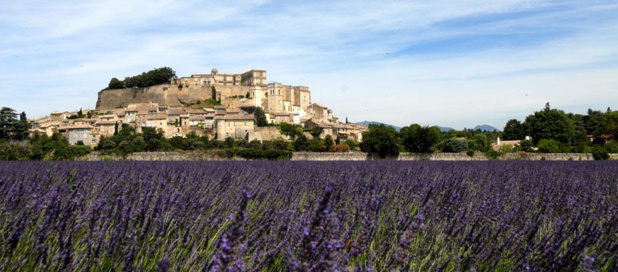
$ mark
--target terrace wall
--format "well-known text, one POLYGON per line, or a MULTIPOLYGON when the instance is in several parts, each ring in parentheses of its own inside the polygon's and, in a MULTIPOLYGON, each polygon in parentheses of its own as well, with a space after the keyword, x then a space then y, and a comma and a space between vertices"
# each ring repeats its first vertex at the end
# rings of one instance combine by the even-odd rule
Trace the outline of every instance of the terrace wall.
MULTIPOLYGON (((209 161, 220 160, 227 160, 212 152, 140 152, 129 154, 125 158, 115 155, 105 155, 93 152, 83 157, 79 160, 92 161, 119 160, 142 161, 192 161, 205 160, 209 161)), ((547 153, 543 154, 527 153, 510 153, 499 156, 498 160, 533 160, 566 161, 568 160, 581 161, 593 160, 592 154, 583 153, 547 153)), ((298 161, 356 161, 373 160, 366 153, 360 152, 337 153, 298 152, 294 152, 291 160, 298 161)), ((471 157, 464 153, 439 153, 429 154, 403 153, 396 159, 403 161, 417 161, 421 160, 444 161, 486 161, 490 159, 484 153, 476 153, 471 157)), ((618 160, 618 154, 610 154, 610 159, 614 160, 618 160)), ((245 160, 241 158, 232 158, 232 160, 245 160)))
POLYGON ((183 106, 182 103, 192 103, 198 100, 204 100, 212 97, 212 91, 211 87, 203 86, 192 86, 180 88, 176 85, 163 84, 149 87, 132 89, 123 89, 103 90, 98 92, 98 98, 96 106, 96 110, 109 110, 117 108, 124 108, 133 103, 157 103, 161 105, 172 106, 183 106))

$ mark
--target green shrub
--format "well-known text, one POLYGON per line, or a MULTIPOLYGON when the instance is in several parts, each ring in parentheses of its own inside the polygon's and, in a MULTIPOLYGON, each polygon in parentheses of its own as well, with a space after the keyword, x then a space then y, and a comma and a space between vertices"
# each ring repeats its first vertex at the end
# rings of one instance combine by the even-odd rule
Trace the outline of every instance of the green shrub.
POLYGON ((455 153, 463 152, 468 150, 468 145, 467 141, 454 138, 449 138, 439 144, 440 149, 444 152, 455 153))
POLYGON ((349 146, 350 150, 356 151, 360 150, 359 145, 359 143, 353 140, 346 140, 345 143, 346 144, 349 146))
POLYGON ((609 153, 618 153, 618 141, 614 140, 607 142, 604 147, 607 151, 609 153))
POLYGON ((26 142, 6 142, 1 144, 0 145, 0 160, 11 161, 22 161, 29 160, 32 154, 32 147, 26 142))
POLYGON ((495 160, 499 158, 502 153, 499 152, 494 150, 490 150, 486 153, 487 155, 487 157, 491 160, 495 160))
POLYGON ((521 140, 519 144, 519 148, 520 150, 525 152, 529 152, 533 151, 534 144, 533 143, 531 140, 521 140))
POLYGON ((592 151, 592 155, 595 161, 596 160, 608 160, 609 158, 609 154, 605 148, 600 146, 595 146, 592 151))
POLYGON ((559 153, 561 150, 560 142, 557 141, 552 139, 543 139, 538 142, 537 147, 538 147, 538 151, 542 153, 559 153))

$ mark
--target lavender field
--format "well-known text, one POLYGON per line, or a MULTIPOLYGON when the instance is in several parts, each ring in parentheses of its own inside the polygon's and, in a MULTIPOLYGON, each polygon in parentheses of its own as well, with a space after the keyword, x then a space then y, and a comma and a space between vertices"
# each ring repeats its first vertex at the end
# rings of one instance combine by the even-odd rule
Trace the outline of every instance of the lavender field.
POLYGON ((614 162, 535 162, 513 161, 469 162, 407 162, 385 161, 357 162, 254 162, 4 162, 0 164, 0 271, 372 271, 618 271, 618 165, 614 162))

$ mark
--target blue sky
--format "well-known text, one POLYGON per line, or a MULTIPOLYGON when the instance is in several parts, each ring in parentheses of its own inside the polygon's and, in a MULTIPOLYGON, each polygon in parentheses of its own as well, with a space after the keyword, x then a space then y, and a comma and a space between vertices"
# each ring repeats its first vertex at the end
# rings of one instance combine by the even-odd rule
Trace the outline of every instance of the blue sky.
POLYGON ((122 78, 163 66, 170 66, 181 76, 208 72, 215 67, 221 72, 238 73, 256 68, 268 70, 268 80, 293 85, 310 86, 313 101, 329 106, 339 118, 352 121, 375 120, 401 126, 413 124, 450 126, 459 129, 480 124, 491 124, 501 129, 508 119, 523 119, 549 102, 553 107, 576 113, 584 113, 589 109, 618 108, 618 1, 471 0, 441 1, 236 1, 232 4, 215 1, 119 1, 32 1, 24 0, 0 2, 0 21, 0 105, 26 112, 30 118, 40 117, 53 111, 95 107, 98 91, 105 87, 112 77, 122 78))

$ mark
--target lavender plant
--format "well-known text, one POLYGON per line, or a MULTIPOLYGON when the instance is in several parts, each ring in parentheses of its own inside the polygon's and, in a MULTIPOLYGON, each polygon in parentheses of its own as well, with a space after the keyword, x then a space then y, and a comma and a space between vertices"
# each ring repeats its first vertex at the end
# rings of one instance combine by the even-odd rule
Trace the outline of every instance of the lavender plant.
POLYGON ((611 162, 530 162, 520 161, 462 162, 282 162, 254 161, 244 162, 0 162, 0 271, 117 271, 512 271, 618 271, 618 164, 611 162))

